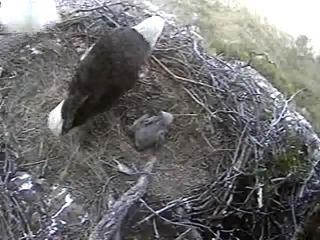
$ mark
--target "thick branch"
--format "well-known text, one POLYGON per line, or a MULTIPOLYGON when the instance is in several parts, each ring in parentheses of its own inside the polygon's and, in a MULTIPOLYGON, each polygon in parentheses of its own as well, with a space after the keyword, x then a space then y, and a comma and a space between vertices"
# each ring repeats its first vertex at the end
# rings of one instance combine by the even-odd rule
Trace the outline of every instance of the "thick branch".
POLYGON ((140 177, 135 185, 122 195, 120 199, 116 201, 112 207, 108 211, 106 214, 94 229, 89 238, 89 240, 105 240, 112 239, 120 228, 121 225, 128 212, 129 208, 135 204, 137 200, 141 198, 145 194, 147 187, 149 183, 149 173, 151 173, 155 164, 157 160, 156 157, 152 157, 146 165, 144 169, 145 174, 140 177))

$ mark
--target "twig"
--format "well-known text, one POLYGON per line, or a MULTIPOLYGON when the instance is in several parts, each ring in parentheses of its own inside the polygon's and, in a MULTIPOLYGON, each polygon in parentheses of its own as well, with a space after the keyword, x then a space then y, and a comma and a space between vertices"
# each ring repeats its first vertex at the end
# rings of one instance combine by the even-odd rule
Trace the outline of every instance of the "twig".
POLYGON ((170 70, 159 60, 154 56, 152 56, 152 59, 157 63, 170 75, 175 79, 177 80, 186 82, 202 86, 207 87, 211 89, 212 89, 212 86, 209 85, 204 83, 198 82, 194 80, 182 77, 176 75, 170 70))
POLYGON ((221 122, 221 118, 220 118, 213 113, 209 108, 210 107, 208 107, 196 97, 194 93, 190 92, 192 91, 187 89, 188 88, 183 87, 183 88, 192 99, 199 105, 207 111, 212 118, 219 119, 221 122))
POLYGON ((178 222, 174 222, 156 213, 156 211, 149 206, 143 199, 139 199, 140 202, 150 211, 155 215, 157 216, 164 221, 173 225, 181 226, 185 227, 189 227, 191 226, 183 223, 178 222))
POLYGON ((281 112, 279 116, 276 120, 271 123, 272 128, 273 127, 279 123, 283 118, 285 114, 285 113, 287 110, 287 108, 290 102, 299 94, 306 89, 301 89, 299 90, 295 93, 287 100, 286 100, 281 112))
POLYGON ((281 111, 278 117, 279 118, 273 119, 273 120, 270 125, 269 129, 262 141, 259 143, 261 143, 267 139, 267 138, 270 134, 273 128, 281 121, 282 121, 285 116, 285 114, 288 110, 289 103, 299 94, 303 91, 304 91, 304 89, 300 89, 295 93, 287 100, 284 102, 284 106, 283 106, 281 111))
POLYGON ((177 201, 167 205, 167 206, 163 208, 152 212, 152 214, 151 214, 145 218, 136 223, 133 228, 135 228, 140 225, 148 221, 155 216, 158 216, 158 218, 160 214, 166 211, 170 210, 175 207, 176 207, 181 204, 179 203, 181 202, 177 201))
MULTIPOLYGON (((100 222, 96 225, 89 237, 89 240, 98 240, 102 239, 106 240, 111 239, 120 228, 121 225, 126 216, 129 209, 139 199, 145 194, 149 180, 149 174, 144 174, 138 179, 137 183, 121 196, 107 212, 100 222)), ((145 172, 151 173, 153 168, 157 161, 156 157, 152 157, 146 165, 144 169, 144 173, 145 172)))
POLYGON ((157 227, 156 223, 156 219, 153 219, 153 223, 154 235, 154 239, 160 239, 160 237, 157 227))
POLYGON ((180 240, 184 239, 185 236, 191 231, 192 231, 192 228, 190 228, 188 229, 181 234, 176 238, 174 239, 176 240, 180 240))
POLYGON ((15 197, 11 197, 12 202, 13 202, 16 209, 17 209, 21 219, 22 220, 24 225, 26 226, 27 234, 28 235, 30 240, 34 239, 32 231, 28 221, 27 220, 27 219, 21 207, 20 206, 20 205, 15 197))

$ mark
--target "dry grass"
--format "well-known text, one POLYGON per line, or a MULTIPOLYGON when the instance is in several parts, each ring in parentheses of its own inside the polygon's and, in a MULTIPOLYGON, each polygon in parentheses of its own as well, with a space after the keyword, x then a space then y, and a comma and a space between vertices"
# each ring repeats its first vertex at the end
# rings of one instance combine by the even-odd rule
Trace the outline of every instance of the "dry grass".
MULTIPOLYGON (((269 237, 290 232, 290 228, 278 233, 266 223, 271 219, 280 219, 272 213, 271 208, 277 208, 269 202, 270 196, 266 195, 264 211, 255 213, 257 208, 257 193, 260 183, 268 184, 270 179, 281 177, 275 174, 258 175, 275 156, 272 151, 286 148, 288 144, 284 140, 287 136, 283 129, 287 126, 282 113, 291 111, 285 99, 270 100, 270 93, 257 84, 257 73, 243 68, 237 63, 227 63, 220 59, 208 57, 187 27, 167 24, 165 31, 137 86, 122 98, 112 110, 93 119, 82 127, 61 138, 52 137, 46 126, 47 114, 63 97, 81 53, 94 41, 101 31, 108 29, 110 24, 131 25, 146 17, 145 13, 135 5, 118 4, 75 15, 56 26, 48 32, 30 36, 4 36, 0 43, 2 65, 6 71, 2 76, 0 85, 2 98, 2 140, 10 146, 7 162, 15 164, 37 176, 44 176, 49 185, 59 183, 72 191, 78 203, 88 210, 92 224, 104 214, 109 196, 117 196, 127 189, 135 178, 119 174, 112 166, 112 160, 117 160, 131 167, 140 169, 148 159, 147 154, 137 152, 134 148, 128 132, 129 125, 144 113, 161 110, 172 112, 176 118, 167 143, 158 154, 159 163, 154 172, 147 198, 150 205, 158 208, 172 200, 188 209, 192 223, 181 223, 171 231, 161 229, 160 234, 170 233, 167 239, 186 231, 185 227, 195 226, 212 237, 221 232, 217 226, 223 221, 230 221, 235 218, 249 219, 248 214, 255 215, 249 221, 235 226, 243 230, 248 224, 257 223, 250 236, 259 235, 264 228, 270 232, 262 233, 269 237), (40 50, 40 54, 32 54, 31 47, 40 50), (241 207, 238 201, 243 201, 247 199, 241 207), (178 197, 187 197, 182 200, 178 197)), ((76 231, 70 239, 79 239, 88 233, 81 227, 68 226, 68 232, 76 231)), ((154 237, 147 225, 142 225, 140 230, 149 236, 154 237)), ((283 205, 286 209, 292 207, 285 197, 283 205)), ((138 213, 138 217, 146 216, 145 210, 138 213)), ((294 221, 290 218, 284 223, 289 225, 294 221)), ((281 176, 283 185, 287 180, 286 176, 281 176)), ((277 189, 266 193, 273 195, 277 189)), ((170 216, 175 219, 173 209, 170 216)), ((231 225, 225 224, 226 230, 231 225)), ((21 230, 14 233, 20 235, 21 230)))
MULTIPOLYGON (((61 138, 55 138, 46 128, 47 114, 65 95, 68 82, 73 74, 73 70, 79 59, 81 54, 90 44, 87 40, 87 36, 91 36, 91 42, 95 38, 96 32, 86 33, 88 25, 97 21, 92 18, 75 20, 71 26, 64 22, 49 34, 40 34, 23 38, 14 38, 10 40, 18 43, 12 47, 7 45, 0 49, 5 49, 2 55, 7 53, 4 66, 8 76, 12 73, 17 72, 17 76, 12 79, 3 78, 2 86, 7 89, 1 92, 6 95, 5 105, 6 115, 4 124, 10 136, 8 140, 16 152, 17 159, 16 164, 39 176, 44 176, 49 184, 58 183, 67 186, 79 195, 78 201, 90 208, 94 215, 101 214, 99 203, 103 193, 96 195, 104 186, 106 180, 118 172, 110 166, 113 158, 129 166, 138 168, 144 165, 146 159, 146 155, 135 150, 130 139, 128 129, 134 120, 146 112, 164 110, 169 111, 176 114, 176 119, 167 144, 159 154, 160 163, 156 170, 150 190, 150 194, 157 196, 158 200, 165 199, 173 199, 182 195, 190 187, 206 183, 210 174, 204 162, 211 153, 213 147, 220 147, 223 139, 217 138, 218 132, 207 139, 203 138, 202 134, 203 130, 209 122, 201 107, 191 101, 187 93, 179 90, 183 87, 179 83, 172 81, 156 63, 151 60, 137 86, 124 97, 120 101, 110 112, 98 116, 84 126, 61 138), (41 54, 32 54, 31 47, 40 50, 41 54)), ((120 192, 126 189, 129 185, 123 182, 121 175, 113 182, 113 186, 120 192)), ((103 29, 105 25, 98 28, 103 29)))

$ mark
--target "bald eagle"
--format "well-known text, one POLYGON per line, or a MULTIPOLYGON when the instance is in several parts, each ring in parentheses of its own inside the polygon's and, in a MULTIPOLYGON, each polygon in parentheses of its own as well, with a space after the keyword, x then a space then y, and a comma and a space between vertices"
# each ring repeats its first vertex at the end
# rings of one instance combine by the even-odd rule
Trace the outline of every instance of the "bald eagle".
POLYGON ((68 88, 68 95, 49 113, 48 120, 48 127, 55 136, 63 135, 67 133, 72 129, 83 124, 90 118, 111 108, 120 97, 134 86, 137 81, 140 68, 149 56, 164 28, 164 19, 158 16, 152 16, 132 27, 119 27, 106 32, 100 39, 89 48, 81 58, 78 66, 68 88))

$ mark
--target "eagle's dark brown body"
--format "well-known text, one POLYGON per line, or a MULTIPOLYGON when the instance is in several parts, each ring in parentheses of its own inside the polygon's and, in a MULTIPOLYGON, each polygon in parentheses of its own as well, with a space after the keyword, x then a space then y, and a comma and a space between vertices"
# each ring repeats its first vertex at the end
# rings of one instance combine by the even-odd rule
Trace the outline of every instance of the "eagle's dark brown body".
POLYGON ((82 125, 90 118, 97 114, 105 111, 111 108, 118 99, 126 92, 134 86, 138 78, 140 68, 149 56, 164 27, 164 21, 161 17, 153 16, 132 27, 127 27, 117 28, 111 31, 107 31, 93 46, 88 49, 81 59, 69 86, 68 97, 63 100, 49 113, 48 120, 48 126, 54 135, 58 136, 66 133, 75 127, 82 125))
POLYGON ((107 110, 118 100, 120 96, 133 87, 138 79, 139 70, 141 66, 150 52, 150 47, 140 34, 133 29, 127 28, 118 28, 104 35, 95 45, 86 57, 80 63, 75 75, 70 84, 69 89, 69 97, 65 102, 62 108, 62 118, 66 120, 63 131, 67 131, 72 127, 78 126, 82 124, 89 118, 97 114, 107 110), (70 116, 74 113, 74 117, 70 116))

